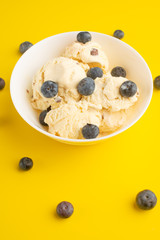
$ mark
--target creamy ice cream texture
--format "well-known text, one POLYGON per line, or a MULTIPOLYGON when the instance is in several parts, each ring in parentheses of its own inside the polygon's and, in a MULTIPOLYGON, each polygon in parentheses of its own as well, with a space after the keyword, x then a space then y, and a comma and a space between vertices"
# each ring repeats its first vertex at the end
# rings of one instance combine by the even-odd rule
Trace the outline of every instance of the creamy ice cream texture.
POLYGON ((40 110, 44 110, 48 108, 50 106, 55 107, 53 106, 57 107, 57 96, 53 98, 46 98, 42 95, 41 90, 42 83, 48 80, 50 80, 58 83, 59 87, 59 91, 58 95, 66 102, 70 101, 70 98, 73 98, 77 100, 81 97, 80 96, 76 89, 78 82, 85 77, 86 77, 86 71, 88 71, 89 67, 87 64, 79 63, 79 62, 69 58, 61 57, 59 57, 52 60, 51 60, 43 66, 41 70, 36 74, 33 80, 32 86, 33 92, 32 104, 34 108, 40 110))
POLYGON ((44 121, 48 124, 48 131, 54 135, 66 138, 79 139, 83 138, 81 129, 88 123, 97 125, 100 130, 100 134, 108 133, 116 130, 122 126, 125 122, 127 117, 127 111, 138 99, 139 91, 132 97, 127 98, 120 96, 119 89, 123 82, 127 81, 127 79, 122 77, 114 77, 109 73, 107 73, 108 69, 108 59, 100 45, 94 42, 89 42, 85 44, 75 42, 67 47, 62 57, 58 57, 47 62, 34 77, 32 84, 33 96, 31 100, 33 108, 40 110, 46 110, 50 105, 52 110, 48 112, 44 121), (103 78, 95 78, 95 90, 93 94, 89 96, 81 96, 77 90, 77 86, 80 81, 87 76, 87 71, 94 66, 98 66, 102 68, 104 73, 103 78), (41 92, 42 83, 49 80, 59 83, 58 94, 52 98, 45 98, 41 92))
POLYGON ((49 132, 56 135, 57 136, 62 136, 66 138, 77 138, 75 139, 82 138, 82 136, 81 131, 82 127, 88 123, 91 123, 100 126, 101 120, 101 113, 91 108, 89 110, 86 102, 84 102, 84 103, 80 101, 81 102, 73 102, 62 104, 60 107, 50 111, 47 115, 45 119, 45 121, 49 126, 49 132))
POLYGON ((128 98, 125 98, 120 95, 119 90, 120 87, 123 82, 127 81, 127 79, 122 77, 113 77, 109 74, 106 75, 105 74, 102 78, 98 78, 95 80, 96 86, 96 88, 94 92, 91 96, 85 97, 84 97, 88 103, 89 106, 94 108, 98 110, 101 110, 106 109, 106 110, 114 112, 127 109, 133 105, 137 100, 138 96, 138 93, 132 97, 128 98))
POLYGON ((105 73, 108 71, 109 63, 108 64, 108 59, 106 55, 99 44, 91 41, 92 42, 88 42, 85 44, 77 42, 75 42, 66 48, 66 49, 63 55, 68 58, 70 58, 86 63, 91 67, 101 67, 105 73))

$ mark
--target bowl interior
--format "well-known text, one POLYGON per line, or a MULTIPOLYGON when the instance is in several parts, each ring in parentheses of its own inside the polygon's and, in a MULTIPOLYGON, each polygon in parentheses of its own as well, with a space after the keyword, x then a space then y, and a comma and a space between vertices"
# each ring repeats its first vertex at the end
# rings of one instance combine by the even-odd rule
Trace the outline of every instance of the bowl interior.
MULTIPOLYGON (((38 120, 36 111, 31 106, 27 92, 28 89, 31 95, 31 85, 34 74, 50 59, 54 57, 60 56, 63 52, 66 46, 72 43, 76 38, 77 32, 69 32, 50 37, 43 40, 39 42, 32 47, 25 53, 22 56, 17 63, 13 71, 11 78, 11 96, 14 104, 17 110, 24 120, 39 131, 60 141, 71 142, 84 142, 87 140, 75 140, 65 139, 54 136, 48 133, 40 124, 38 120)), ((108 57, 109 61, 109 66, 110 70, 115 66, 121 66, 125 68, 127 72, 127 78, 135 82, 138 86, 140 90, 140 97, 137 103, 133 113, 128 119, 124 127, 116 132, 112 134, 108 135, 102 138, 107 138, 117 134, 123 131, 129 127, 134 123, 140 118, 147 108, 151 99, 152 93, 152 77, 149 69, 146 63, 142 57, 131 47, 122 41, 110 36, 103 34, 99 33, 91 32, 93 41, 96 41, 101 44, 101 45, 108 57)), ((96 141, 101 139, 97 139, 93 140, 88 140, 86 142, 91 142, 96 141)))

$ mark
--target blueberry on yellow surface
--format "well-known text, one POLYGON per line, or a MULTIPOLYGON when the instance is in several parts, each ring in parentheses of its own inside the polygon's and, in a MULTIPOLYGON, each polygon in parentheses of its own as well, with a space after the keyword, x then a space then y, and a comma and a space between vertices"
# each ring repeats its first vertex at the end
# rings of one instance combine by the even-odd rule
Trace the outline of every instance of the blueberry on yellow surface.
POLYGON ((116 30, 113 35, 115 37, 119 39, 122 39, 124 36, 124 32, 121 30, 116 30))
POLYGON ((23 157, 20 161, 19 164, 20 169, 24 170, 28 170, 32 168, 33 167, 33 163, 32 159, 27 157, 23 157))
POLYGON ((159 90, 160 90, 160 76, 157 76, 154 80, 154 87, 159 90))
POLYGON ((5 87, 5 83, 4 79, 0 78, 0 90, 1 90, 5 87))
POLYGON ((155 207, 155 206, 157 202, 157 198, 156 196, 152 191, 148 190, 144 190, 139 193, 138 194, 136 198, 136 203, 138 207, 144 210, 149 210, 155 207))
POLYGON ((25 52, 31 47, 34 45, 30 42, 28 41, 24 41, 26 42, 21 43, 19 47, 19 51, 23 54, 25 52))
POLYGON ((70 202, 64 201, 60 203, 59 203, 56 210, 58 215, 63 218, 67 218, 71 216, 72 215, 74 210, 73 206, 70 202))

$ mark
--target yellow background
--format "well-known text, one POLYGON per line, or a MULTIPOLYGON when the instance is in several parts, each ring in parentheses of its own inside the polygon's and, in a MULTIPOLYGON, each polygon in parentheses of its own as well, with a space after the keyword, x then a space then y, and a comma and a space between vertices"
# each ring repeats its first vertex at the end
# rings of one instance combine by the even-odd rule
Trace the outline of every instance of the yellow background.
POLYGON ((160 92, 154 90, 152 101, 146 113, 133 127, 121 134, 97 145, 77 147, 59 143, 35 131, 23 121, 14 108, 10 98, 9 85, 12 70, 19 57, 18 48, 20 43, 27 40, 35 43, 49 36, 66 31, 81 30, 96 31, 111 35, 117 29, 122 29, 125 33, 124 41, 136 49, 148 63, 154 77, 160 74, 160 33, 159 29, 160 19, 159 15, 160 9, 160 4, 152 0, 148 6, 146 1, 116 1, 96 1, 84 0, 80 1, 68 0, 54 1, 23 0, 19 1, 1 1, 0 20, 0 76, 6 80, 6 88, 0 92, 0 216, 0 240, 46 240, 57 239, 92 240, 107 239, 112 240, 159 239, 160 233, 160 200, 155 209, 146 212, 136 209, 134 203, 136 194, 140 191, 147 188, 153 190, 160 199, 160 164, 159 155, 160 147, 159 143, 160 129, 160 92), (55 211, 57 204, 64 199, 73 203, 75 211, 72 217, 64 220, 57 217, 55 211), (18 168, 19 159, 25 156, 31 157, 35 163, 33 169, 27 172, 21 172, 18 168))

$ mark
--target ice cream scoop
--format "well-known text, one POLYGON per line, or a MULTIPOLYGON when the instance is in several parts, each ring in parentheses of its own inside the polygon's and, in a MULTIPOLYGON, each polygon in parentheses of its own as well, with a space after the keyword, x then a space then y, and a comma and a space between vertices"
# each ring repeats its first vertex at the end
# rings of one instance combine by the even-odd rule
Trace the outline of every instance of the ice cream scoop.
POLYGON ((74 101, 69 103, 63 104, 58 108, 55 109, 48 112, 46 117, 45 120, 49 127, 49 132, 57 136, 63 136, 66 138, 78 139, 82 138, 82 134, 81 131, 84 126, 88 123, 91 123, 97 125, 95 126, 99 126, 101 121, 101 113, 93 109, 88 110, 86 105, 82 102, 78 102, 78 103, 74 101))
POLYGON ((84 78, 86 77, 86 73, 90 67, 86 64, 80 63, 72 59, 64 57, 59 57, 48 61, 34 77, 32 85, 33 93, 32 103, 33 107, 40 110, 44 110, 46 109, 51 105, 53 108, 57 106, 57 108, 59 104, 60 103, 55 100, 57 96, 57 94, 55 97, 51 98, 46 98, 42 92, 41 90, 43 82, 52 81, 58 84, 58 95, 59 95, 64 98, 64 100, 68 99, 68 95, 69 93, 69 98, 72 97, 76 99, 80 97, 79 93, 77 91, 77 86, 80 81, 84 78))
POLYGON ((128 80, 127 78, 119 77, 115 77, 109 76, 105 84, 104 91, 103 89, 103 93, 106 97, 108 106, 109 109, 110 107, 111 111, 118 111, 122 110, 127 109, 134 105, 134 104, 138 99, 139 94, 139 90, 137 90, 137 92, 134 96, 126 98, 126 97, 121 96, 120 92, 120 88, 122 84, 128 80))
POLYGON ((109 67, 108 58, 104 52, 99 44, 91 41, 86 43, 85 44, 77 42, 73 42, 70 46, 66 47, 66 49, 63 55, 63 56, 77 60, 87 64, 91 67, 101 67, 105 73, 106 71, 107 73, 109 67))

